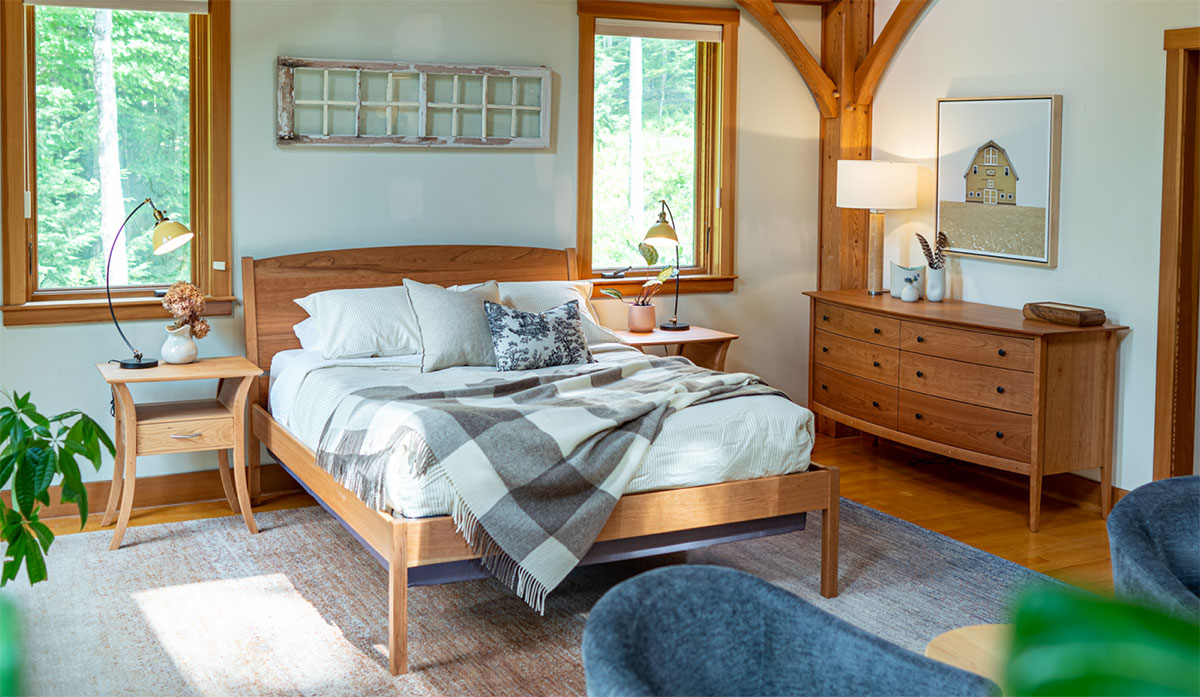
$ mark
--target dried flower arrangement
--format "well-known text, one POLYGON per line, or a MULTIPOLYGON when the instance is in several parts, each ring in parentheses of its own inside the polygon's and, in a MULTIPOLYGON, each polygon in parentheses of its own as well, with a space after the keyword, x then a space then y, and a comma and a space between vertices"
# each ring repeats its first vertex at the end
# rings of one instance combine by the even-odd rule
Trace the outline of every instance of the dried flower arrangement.
POLYGON ((162 302, 163 306, 176 318, 170 329, 176 329, 186 325, 191 325, 191 336, 196 339, 202 339, 210 332, 210 324, 201 317, 206 305, 205 299, 196 286, 188 282, 176 282, 170 286, 162 302))
POLYGON ((949 246, 948 239, 944 232, 939 231, 936 236, 936 247, 932 249, 926 239, 919 233, 916 234, 920 243, 921 247, 930 269, 941 269, 945 268, 946 259, 945 254, 946 250, 949 246))

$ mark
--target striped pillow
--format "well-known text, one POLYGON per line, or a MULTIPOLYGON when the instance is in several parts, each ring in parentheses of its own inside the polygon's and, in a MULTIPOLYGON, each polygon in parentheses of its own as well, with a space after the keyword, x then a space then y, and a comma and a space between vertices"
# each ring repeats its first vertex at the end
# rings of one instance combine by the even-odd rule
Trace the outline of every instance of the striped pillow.
POLYGON ((410 355, 421 353, 420 333, 406 289, 402 286, 321 291, 295 300, 316 322, 320 331, 323 358, 331 359, 410 355))

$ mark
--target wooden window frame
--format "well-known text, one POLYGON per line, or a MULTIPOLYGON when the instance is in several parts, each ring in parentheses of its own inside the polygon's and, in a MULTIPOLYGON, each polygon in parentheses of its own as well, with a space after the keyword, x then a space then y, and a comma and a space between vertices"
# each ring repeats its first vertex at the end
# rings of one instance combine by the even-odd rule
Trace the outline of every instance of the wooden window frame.
MULTIPOLYGON (((3 323, 8 326, 109 321, 110 316, 103 288, 37 289, 36 271, 36 142, 34 84, 34 7, 12 1, 0 3, 0 71, 5 75, 21 75, 22 79, 6 80, 0 88, 0 170, 3 174, 0 204, 3 263, 3 323), (27 190, 30 198, 30 218, 25 216, 27 190)), ((191 229, 197 233, 191 245, 192 279, 208 300, 206 315, 232 315, 232 297, 230 50, 230 0, 209 0, 209 13, 190 15, 190 135, 191 229)), ((120 320, 164 319, 170 316, 154 293, 165 288, 162 284, 113 288, 113 305, 120 320)))
MULTIPOLYGON (((739 12, 733 9, 627 2, 612 0, 578 0, 579 32, 578 174, 577 179, 577 246, 581 278, 595 280, 595 295, 603 289, 614 288, 627 291, 642 284, 646 278, 604 279, 592 267, 592 205, 594 126, 594 38, 597 18, 716 25, 723 27, 720 57, 720 92, 715 101, 720 104, 720 146, 715 158, 697 158, 698 183, 707 175, 701 169, 710 168, 707 177, 718 181, 718 188, 707 196, 697 185, 697 221, 705 209, 711 210, 712 232, 705 235, 697 224, 697 265, 682 270, 681 292, 727 292, 732 290, 736 279, 734 263, 737 63, 739 12)), ((718 135, 714 128, 707 133, 697 132, 697 139, 715 139, 718 135)), ((697 84, 699 105, 702 87, 697 84)))

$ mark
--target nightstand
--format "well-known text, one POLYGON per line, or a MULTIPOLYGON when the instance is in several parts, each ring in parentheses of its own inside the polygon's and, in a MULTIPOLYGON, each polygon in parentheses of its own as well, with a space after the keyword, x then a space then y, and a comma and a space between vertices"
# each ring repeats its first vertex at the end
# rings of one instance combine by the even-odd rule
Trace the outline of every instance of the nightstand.
POLYGON ((614 331, 618 336, 630 345, 644 351, 646 347, 677 345, 675 355, 686 357, 698 366, 718 371, 723 371, 727 352, 731 341, 738 339, 738 335, 700 327, 693 325, 688 330, 678 331, 668 331, 657 328, 648 333, 625 331, 614 331))
POLYGON ((163 364, 149 369, 122 369, 115 363, 97 363, 98 370, 112 388, 116 420, 114 470, 112 484, 102 526, 109 525, 120 508, 110 550, 119 549, 133 506, 137 456, 143 455, 217 450, 219 472, 224 493, 234 513, 240 513, 251 534, 257 532, 250 505, 246 471, 245 416, 247 396, 255 378, 263 371, 244 357, 203 358, 184 365, 163 364), (129 384, 219 379, 215 399, 136 404, 129 391, 129 384), (228 449, 233 449, 233 478, 236 484, 231 483, 228 449))

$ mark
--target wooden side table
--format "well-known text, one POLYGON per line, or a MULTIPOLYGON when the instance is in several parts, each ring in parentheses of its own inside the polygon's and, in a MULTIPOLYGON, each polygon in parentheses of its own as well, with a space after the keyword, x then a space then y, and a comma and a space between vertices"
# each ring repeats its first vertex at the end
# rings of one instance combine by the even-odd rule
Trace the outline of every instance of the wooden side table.
POLYGON ((738 339, 738 335, 692 325, 688 330, 678 331, 667 331, 657 328, 647 333, 624 331, 614 331, 628 344, 644 351, 647 346, 677 346, 675 355, 686 357, 698 366, 718 371, 723 371, 727 352, 731 341, 738 339))
POLYGON ((245 357, 204 358, 185 365, 162 364, 149 369, 122 369, 115 363, 97 363, 98 371, 112 387, 116 421, 114 469, 112 484, 102 526, 109 525, 120 508, 110 550, 119 549, 133 506, 136 477, 136 460, 139 455, 217 450, 219 472, 224 493, 234 513, 240 513, 250 533, 257 533, 249 498, 246 469, 245 416, 247 396, 255 378, 263 372, 245 357), (219 379, 215 399, 136 404, 127 386, 136 383, 166 382, 205 379, 219 379), (231 447, 233 451, 233 476, 236 483, 231 485, 228 451, 231 447))
POLYGON ((963 669, 989 679, 1001 685, 1009 647, 1012 629, 1011 624, 986 624, 963 627, 942 633, 930 641, 924 652, 926 657, 963 669))

